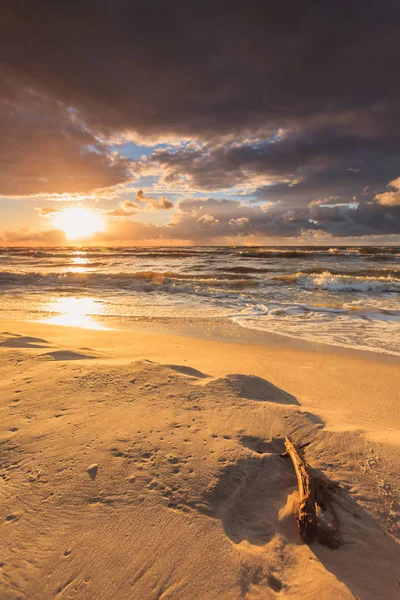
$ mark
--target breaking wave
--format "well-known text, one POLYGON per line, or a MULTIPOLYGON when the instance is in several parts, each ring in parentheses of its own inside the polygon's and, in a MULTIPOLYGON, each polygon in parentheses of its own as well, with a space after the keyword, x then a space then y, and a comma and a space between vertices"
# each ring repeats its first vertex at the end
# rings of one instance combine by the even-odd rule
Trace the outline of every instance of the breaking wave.
POLYGON ((329 271, 325 271, 321 273, 312 273, 310 274, 302 272, 285 276, 274 277, 273 280, 289 283, 296 283, 301 287, 307 289, 315 289, 336 292, 400 292, 400 279, 392 275, 380 276, 376 277, 370 276, 361 276, 334 274, 329 271))
POLYGON ((60 273, 56 272, 21 272, 1 271, 0 276, 0 286, 7 287, 11 286, 32 285, 47 288, 55 286, 60 287, 86 287, 126 289, 139 288, 141 283, 152 287, 148 289, 154 289, 158 286, 166 287, 181 283, 196 284, 202 284, 210 286, 238 287, 251 286, 253 282, 248 278, 244 278, 242 273, 227 273, 217 277, 213 274, 188 274, 176 272, 140 271, 128 273, 122 272, 117 273, 87 272, 77 272, 69 271, 60 273))

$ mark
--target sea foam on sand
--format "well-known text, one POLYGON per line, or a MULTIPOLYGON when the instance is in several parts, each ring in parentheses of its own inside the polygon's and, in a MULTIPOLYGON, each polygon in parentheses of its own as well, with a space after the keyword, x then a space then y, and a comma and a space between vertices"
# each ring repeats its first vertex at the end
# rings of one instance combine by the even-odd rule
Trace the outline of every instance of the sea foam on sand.
POLYGON ((395 369, 389 359, 382 362, 295 350, 222 343, 173 336, 139 333, 94 332, 20 323, 0 336, 1 385, 0 392, 1 435, 0 524, 0 596, 3 600, 66 598, 93 599, 251 599, 283 597, 301 599, 394 598, 399 595, 399 547, 395 538, 396 514, 395 478, 384 454, 397 443, 395 419, 386 423, 395 403, 395 369), (336 504, 341 544, 335 551, 317 543, 308 546, 301 541, 296 528, 297 482, 292 463, 280 457, 288 433, 300 444, 309 443, 304 451, 310 464, 341 485, 336 504), (377 414, 369 430, 361 420, 370 414, 377 414), (372 382, 377 370, 382 376, 381 384, 372 382))

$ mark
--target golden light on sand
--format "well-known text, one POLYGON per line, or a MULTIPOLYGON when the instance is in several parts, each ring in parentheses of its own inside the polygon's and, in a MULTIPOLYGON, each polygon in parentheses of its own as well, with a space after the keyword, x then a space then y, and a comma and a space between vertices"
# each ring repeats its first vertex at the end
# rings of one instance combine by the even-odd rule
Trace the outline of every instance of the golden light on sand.
POLYGON ((105 229, 105 220, 98 214, 89 209, 81 207, 72 207, 56 213, 52 219, 53 225, 64 232, 69 240, 84 238, 92 235, 105 229))
POLYGON ((42 322, 49 324, 60 325, 90 329, 97 329, 102 330, 107 329, 104 325, 94 320, 93 315, 98 315, 101 311, 101 303, 93 298, 87 297, 66 297, 55 300, 49 307, 49 312, 53 313, 57 313, 55 316, 43 319, 42 322))

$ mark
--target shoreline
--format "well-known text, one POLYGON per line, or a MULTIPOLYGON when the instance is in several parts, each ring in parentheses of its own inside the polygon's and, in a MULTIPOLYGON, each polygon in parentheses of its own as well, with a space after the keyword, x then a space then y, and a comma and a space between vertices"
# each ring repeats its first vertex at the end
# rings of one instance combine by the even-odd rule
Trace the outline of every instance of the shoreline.
POLYGON ((173 335, 178 335, 231 343, 231 342, 272 347, 281 347, 288 346, 301 350, 313 352, 332 353, 338 352, 347 355, 353 355, 368 358, 370 354, 372 360, 389 359, 397 360, 400 365, 400 350, 397 355, 386 351, 371 350, 366 348, 359 348, 326 342, 318 342, 304 339, 294 336, 278 334, 264 330, 242 326, 230 320, 218 319, 208 319, 190 318, 180 319, 156 318, 146 319, 141 317, 136 320, 132 318, 133 326, 110 328, 110 330, 125 330, 155 331, 159 333, 169 333, 173 335), (206 329, 202 324, 206 323, 206 329))
MULTIPOLYGON (((92 322, 92 326, 88 325, 77 326, 77 328, 89 331, 130 332, 151 332, 189 337, 220 342, 249 344, 272 347, 281 347, 288 346, 300 350, 323 353, 340 353, 344 355, 357 356, 375 361, 386 360, 400 362, 400 349, 397 354, 386 351, 380 351, 367 348, 309 340, 294 336, 243 326, 228 318, 208 317, 142 317, 107 317, 99 318, 88 315, 88 323, 92 322)), ((14 323, 44 325, 74 329, 73 318, 68 322, 62 324, 63 314, 43 319, 18 318, 0 317, 0 323, 14 323)))

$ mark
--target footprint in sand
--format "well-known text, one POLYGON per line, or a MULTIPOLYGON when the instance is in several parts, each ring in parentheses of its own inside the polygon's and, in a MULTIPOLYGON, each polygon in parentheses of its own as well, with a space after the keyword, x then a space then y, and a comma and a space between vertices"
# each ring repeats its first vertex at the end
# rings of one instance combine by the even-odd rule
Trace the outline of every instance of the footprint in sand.
POLYGON ((20 515, 17 513, 11 513, 5 517, 5 521, 7 522, 11 522, 16 521, 20 518, 20 515))
POLYGON ((96 478, 99 466, 98 464, 92 464, 87 468, 87 472, 92 480, 95 480, 96 478))
POLYGON ((276 577, 272 575, 269 575, 267 579, 267 583, 269 587, 278 593, 282 590, 282 582, 276 577))

